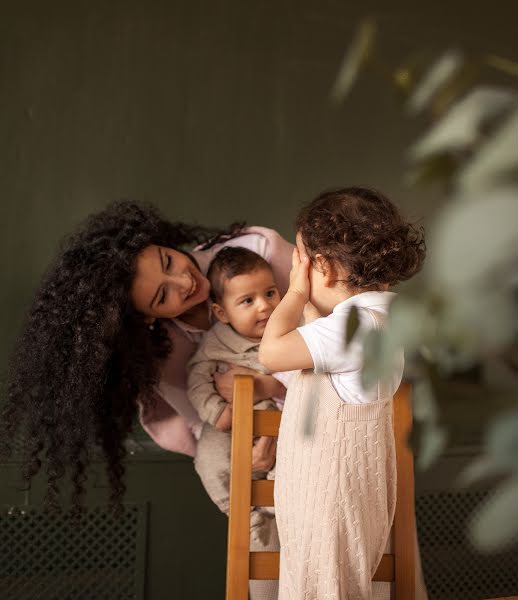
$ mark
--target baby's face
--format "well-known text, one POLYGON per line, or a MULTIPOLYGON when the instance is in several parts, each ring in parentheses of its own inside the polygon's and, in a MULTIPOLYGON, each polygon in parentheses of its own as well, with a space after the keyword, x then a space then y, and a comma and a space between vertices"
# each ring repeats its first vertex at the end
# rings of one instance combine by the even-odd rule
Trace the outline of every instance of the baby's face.
POLYGON ((260 268, 250 273, 236 276, 225 281, 223 286, 224 292, 221 304, 213 306, 214 313, 219 320, 229 324, 241 335, 245 337, 260 340, 263 334, 268 320, 273 311, 280 301, 280 296, 272 272, 266 268, 260 268))

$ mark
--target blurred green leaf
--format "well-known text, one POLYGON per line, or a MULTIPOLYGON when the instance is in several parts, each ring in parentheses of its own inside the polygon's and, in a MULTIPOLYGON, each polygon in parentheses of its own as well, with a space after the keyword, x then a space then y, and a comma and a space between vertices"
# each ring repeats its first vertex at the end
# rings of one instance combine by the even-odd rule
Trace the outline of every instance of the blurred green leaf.
POLYGON ((428 379, 422 378, 414 383, 412 393, 413 416, 417 421, 433 423, 437 422, 438 415, 436 402, 433 389, 428 379))
POLYGON ((518 63, 510 60, 506 58, 495 55, 487 55, 485 58, 485 63, 490 66, 507 74, 514 77, 518 77, 518 63))
POLYGON ((464 58, 462 53, 456 49, 450 49, 442 55, 439 59, 429 70, 417 85, 413 92, 410 96, 407 103, 408 110, 412 113, 417 113, 423 110, 431 101, 436 94, 460 69, 464 63, 464 58))
POLYGON ((402 348, 397 345, 395 339, 387 335, 381 330, 369 330, 365 337, 363 343, 364 362, 361 376, 363 388, 367 389, 377 384, 378 381, 387 381, 392 377, 394 370, 403 361, 402 348))
POLYGON ((372 52, 377 31, 377 27, 375 21, 371 19, 365 19, 361 24, 354 38, 343 59, 331 91, 331 99, 336 103, 342 102, 349 93, 353 86, 361 69, 362 69, 372 52))
POLYGON ((481 87, 472 91, 465 97, 454 104, 449 110, 428 132, 425 136, 410 148, 409 155, 412 161, 421 160, 440 153, 465 150, 476 142, 483 125, 498 115, 516 105, 516 94, 507 89, 492 87, 481 87))
POLYGON ((471 537, 476 546, 483 551, 490 552, 504 547, 514 542, 518 534, 518 476, 508 480, 499 487, 489 501, 476 512, 471 519, 470 528, 471 537))
POLYGON ((488 278, 487 289, 477 289, 477 286, 464 286, 450 289, 438 327, 434 351, 435 359, 452 370, 468 368, 471 364, 498 351, 503 346, 511 342, 514 336, 513 322, 517 318, 511 290, 496 286, 492 288, 488 278))
POLYGON ((473 193, 468 198, 455 196, 438 218, 430 236, 427 270, 428 278, 433 285, 446 290, 455 289, 465 290, 466 286, 481 288, 488 286, 503 285, 515 271, 516 260, 518 256, 518 189, 511 187, 492 190, 490 196, 486 193, 473 193))
POLYGON ((488 427, 486 437, 486 450, 488 454, 493 460, 496 466, 502 469, 512 471, 518 474, 518 411, 505 414, 495 419, 488 427))
POLYGON ((413 298, 400 294, 396 298, 391 305, 384 335, 390 339, 390 346, 395 349, 398 348, 404 348, 406 353, 412 353, 419 349, 421 345, 426 343, 432 339, 436 329, 436 319, 431 306, 433 300, 429 297, 413 298))
POLYGON ((494 461, 487 456, 482 456, 472 461, 459 475, 456 482, 458 487, 462 488, 471 485, 484 479, 493 477, 497 475, 501 475, 502 471, 495 465, 494 461))
POLYGON ((466 94, 471 89, 472 89, 480 74, 480 63, 471 61, 465 63, 459 71, 452 76, 448 82, 436 95, 433 100, 431 107, 431 114, 436 118, 442 116, 445 112, 451 108, 453 104, 466 94))
POLYGON ((363 342, 364 362, 361 376, 363 388, 367 389, 376 384, 380 377, 382 370, 383 355, 382 350, 382 332, 375 330, 370 330, 366 335, 363 342))
POLYGON ((359 312, 357 306, 353 304, 347 318, 346 331, 346 344, 348 345, 352 340, 359 327, 360 323, 359 316, 359 312))
POLYGON ((303 413, 304 414, 303 427, 303 435, 306 437, 311 437, 314 432, 316 419, 317 405, 319 401, 319 397, 312 377, 309 381, 310 389, 310 393, 307 394, 307 400, 305 409, 303 413))
POLYGON ((474 157, 459 174, 458 183, 461 189, 470 193, 478 193, 482 190, 498 184, 498 180, 518 170, 518 110, 515 110, 500 126, 495 134, 489 138, 474 157))
POLYGON ((425 470, 433 464, 445 449, 448 439, 447 428, 427 423, 422 429, 419 441, 417 460, 417 464, 418 468, 425 470))
POLYGON ((460 162, 456 156, 446 153, 431 156, 419 162, 408 171, 405 175, 405 185, 412 186, 425 185, 442 181, 450 181, 456 173, 458 169, 460 162))

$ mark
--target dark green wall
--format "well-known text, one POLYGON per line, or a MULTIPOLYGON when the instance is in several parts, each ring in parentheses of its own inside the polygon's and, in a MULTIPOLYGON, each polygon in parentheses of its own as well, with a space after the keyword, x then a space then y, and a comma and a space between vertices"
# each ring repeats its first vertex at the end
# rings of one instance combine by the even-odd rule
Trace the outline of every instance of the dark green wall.
POLYGON ((171 218, 221 225, 237 219, 276 227, 288 237, 296 208, 326 186, 355 182, 378 186, 393 196, 411 216, 429 216, 435 204, 432 192, 416 194, 402 185, 403 150, 422 125, 403 116, 399 103, 376 75, 366 73, 343 108, 333 109, 329 103, 329 91, 345 48, 361 16, 373 13, 380 25, 382 54, 392 65, 419 49, 440 50, 455 44, 473 51, 490 51, 515 58, 518 53, 515 24, 518 13, 514 0, 487 5, 464 0, 422 3, 405 0, 389 2, 286 1, 111 1, 29 2, 0 3, 0 192, 1 262, 0 361, 3 365, 32 290, 60 237, 87 213, 123 196, 157 202, 171 218))
MULTIPOLYGON (((4 372, 6 359, 32 292, 60 237, 86 214, 121 196, 156 202, 170 218, 221 226, 238 219, 274 227, 290 238, 296 208, 323 188, 348 182, 377 186, 395 198, 409 215, 430 220, 437 205, 434 190, 418 193, 403 186, 404 149, 424 124, 405 118, 398 101, 373 73, 364 75, 343 108, 329 105, 329 91, 341 59, 359 19, 370 13, 379 20, 383 58, 394 65, 417 49, 441 50, 453 45, 518 58, 516 31, 517 3, 513 0, 488 4, 465 0, 423 3, 407 0, 372 2, 268 0, 204 2, 182 1, 107 1, 44 2, 32 0, 0 5, 0 332, 0 372, 4 372)), ((154 486, 148 488, 163 524, 163 535, 154 520, 150 598, 207 598, 207 581, 199 580, 199 560, 211 557, 207 549, 212 543, 220 558, 207 573, 222 573, 225 521, 205 498, 189 463, 173 457, 148 470, 154 486), (167 596, 168 581, 184 592, 167 596), (200 557, 194 552, 202 538, 207 540, 200 557), (184 595, 192 578, 198 578, 190 595, 184 595), (164 495, 160 497, 160 481, 164 482, 164 495)), ((141 497, 147 481, 141 462, 130 479, 130 498, 141 497)), ((214 597, 222 593, 223 578, 214 577, 214 597)), ((19 501, 8 491, 3 502, 19 501)))

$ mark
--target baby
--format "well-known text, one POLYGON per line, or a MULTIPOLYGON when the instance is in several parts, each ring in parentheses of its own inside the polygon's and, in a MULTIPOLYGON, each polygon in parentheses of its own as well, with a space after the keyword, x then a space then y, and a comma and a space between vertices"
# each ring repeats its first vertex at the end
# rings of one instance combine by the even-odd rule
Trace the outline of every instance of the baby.
MULTIPOLYGON (((232 405, 219 395, 214 384, 214 374, 232 364, 255 370, 262 374, 271 374, 258 360, 258 348, 269 317, 281 300, 270 265, 260 255, 241 247, 225 247, 216 255, 209 268, 207 276, 211 284, 212 311, 217 320, 216 324, 205 334, 197 351, 188 364, 188 392, 190 400, 204 422, 195 460, 195 467, 208 494, 221 511, 228 515, 229 508, 230 464, 232 405)), ((254 550, 277 550, 277 536, 274 518, 269 510, 255 509, 251 517, 251 544, 254 550)), ((268 399, 255 403, 255 409, 278 409, 281 400, 268 399)), ((273 478, 273 472, 253 472, 254 479, 273 478)), ((273 376, 286 384, 287 373, 277 374, 273 376)))

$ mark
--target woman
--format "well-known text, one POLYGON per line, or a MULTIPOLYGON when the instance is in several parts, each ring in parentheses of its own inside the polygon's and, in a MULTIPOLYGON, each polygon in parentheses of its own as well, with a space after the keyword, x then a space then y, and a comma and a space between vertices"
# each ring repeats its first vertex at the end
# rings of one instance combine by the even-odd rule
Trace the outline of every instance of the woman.
MULTIPOLYGON (((271 229, 233 226, 228 232, 217 232, 201 227, 167 222, 151 207, 131 202, 119 202, 88 218, 79 230, 65 241, 56 260, 44 277, 29 313, 11 362, 7 398, 3 408, 0 429, 1 453, 6 454, 18 428, 22 428, 25 441, 23 476, 27 484, 39 470, 43 457, 47 463, 48 482, 46 500, 48 506, 57 508, 59 501, 58 483, 65 473, 69 473, 73 482, 72 503, 78 509, 83 495, 90 449, 95 442, 102 447, 106 460, 113 504, 120 506, 124 492, 124 442, 139 412, 143 426, 157 443, 167 449, 194 456, 199 420, 186 395, 186 363, 195 350, 203 332, 210 327, 208 304, 209 284, 204 274, 212 257, 223 244, 245 246, 259 253, 272 263, 282 293, 287 289, 292 247, 271 229), (190 253, 185 249, 196 244, 197 248, 190 253)), ((255 447, 254 468, 267 469, 273 465, 275 448, 266 437, 255 447)), ((262 376, 256 380, 257 397, 270 397, 282 392, 282 385, 270 377, 262 376)), ((234 373, 232 369, 216 381, 220 394, 229 398, 234 373)))

